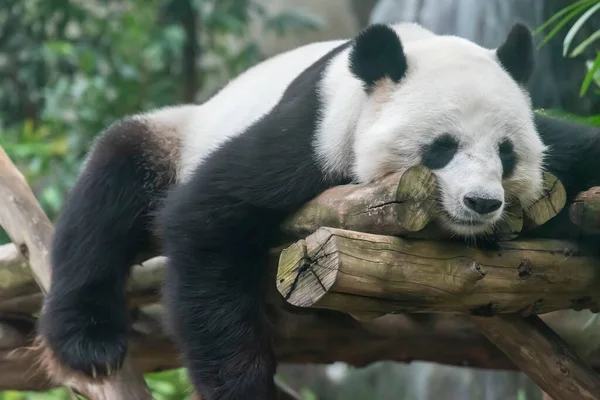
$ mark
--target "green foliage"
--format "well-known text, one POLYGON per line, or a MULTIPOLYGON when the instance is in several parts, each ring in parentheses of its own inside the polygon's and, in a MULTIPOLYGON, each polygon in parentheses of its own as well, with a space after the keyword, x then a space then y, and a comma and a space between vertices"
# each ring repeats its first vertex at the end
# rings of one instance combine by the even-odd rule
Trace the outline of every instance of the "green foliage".
POLYGON ((51 391, 39 393, 33 392, 22 392, 12 391, 0 392, 0 400, 71 400, 67 392, 63 389, 56 389, 51 391))
POLYGON ((187 377, 185 369, 178 369, 159 373, 145 374, 146 381, 152 393, 155 400, 187 400, 191 398, 192 390, 187 377))
MULTIPOLYGON (((600 39, 600 30, 597 30, 582 41, 571 51, 575 37, 581 30, 585 23, 589 21, 591 17, 600 12, 600 0, 579 0, 559 11, 537 29, 534 33, 540 33, 554 24, 554 26, 540 43, 540 47, 547 43, 572 20, 577 18, 567 33, 563 41, 563 56, 572 58, 582 55, 585 50, 600 39)), ((580 96, 584 96, 588 91, 592 83, 595 83, 596 88, 595 93, 600 93, 600 51, 596 50, 596 56, 585 64, 588 70, 580 89, 580 96)))
POLYGON ((224 81, 246 69, 263 58, 257 43, 249 39, 249 24, 252 19, 262 20, 265 30, 283 34, 290 30, 313 29, 319 26, 319 21, 309 16, 285 12, 278 15, 269 15, 258 2, 247 0, 101 0, 80 2, 65 0, 1 0, 0 5, 0 73, 5 79, 0 80, 0 143, 27 178, 43 207, 51 218, 55 217, 69 188, 73 185, 83 159, 95 136, 114 121, 128 114, 183 102, 183 91, 188 89, 184 68, 185 59, 190 56, 185 44, 194 37, 200 50, 193 61, 199 84, 196 91, 202 91, 204 82, 224 81), (185 30, 191 12, 195 17, 194 35, 185 30))

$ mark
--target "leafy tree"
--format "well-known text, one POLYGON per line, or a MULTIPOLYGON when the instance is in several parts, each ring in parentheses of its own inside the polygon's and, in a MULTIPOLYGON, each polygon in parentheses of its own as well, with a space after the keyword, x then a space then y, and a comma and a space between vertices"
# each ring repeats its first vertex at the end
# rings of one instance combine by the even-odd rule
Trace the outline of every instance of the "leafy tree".
MULTIPOLYGON (((575 41, 578 34, 584 25, 592 21, 592 17, 600 15, 600 0, 579 0, 559 11, 555 14, 536 30, 536 33, 540 33, 551 27, 550 31, 546 34, 540 44, 542 46, 548 43, 554 36, 574 20, 563 40, 563 56, 572 58, 582 56, 585 50, 596 45, 595 57, 586 61, 587 73, 580 87, 580 96, 600 94, 600 52, 598 45, 600 38, 600 29, 583 39, 577 45, 575 41)), ((578 117, 566 114, 559 111, 552 111, 553 114, 565 116, 600 126, 600 115, 596 115, 589 117, 578 117)))

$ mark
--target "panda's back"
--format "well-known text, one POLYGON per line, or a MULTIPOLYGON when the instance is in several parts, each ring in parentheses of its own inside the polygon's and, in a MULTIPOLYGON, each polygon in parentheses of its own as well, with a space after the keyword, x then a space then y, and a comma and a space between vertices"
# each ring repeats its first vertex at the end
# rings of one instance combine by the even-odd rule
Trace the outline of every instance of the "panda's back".
MULTIPOLYGON (((154 111, 143 116, 154 125, 153 132, 157 135, 168 135, 177 137, 178 148, 173 153, 177 159, 178 181, 186 180, 202 160, 226 139, 244 132, 246 128, 269 112, 277 103, 290 83, 303 71, 323 57, 331 50, 348 40, 335 40, 309 44, 283 53, 266 60, 252 67, 229 82, 225 87, 203 104, 172 107, 154 111)), ((397 33, 405 39, 404 44, 427 39, 437 36, 431 32, 417 25, 409 23, 402 23, 392 26, 397 33)))
POLYGON ((180 179, 185 180, 198 164, 225 139, 242 133, 247 127, 267 113, 276 105, 287 87, 302 71, 322 57, 333 48, 345 41, 329 41, 310 44, 281 54, 256 65, 229 82, 223 89, 205 103, 194 108, 182 131, 180 166, 180 179))

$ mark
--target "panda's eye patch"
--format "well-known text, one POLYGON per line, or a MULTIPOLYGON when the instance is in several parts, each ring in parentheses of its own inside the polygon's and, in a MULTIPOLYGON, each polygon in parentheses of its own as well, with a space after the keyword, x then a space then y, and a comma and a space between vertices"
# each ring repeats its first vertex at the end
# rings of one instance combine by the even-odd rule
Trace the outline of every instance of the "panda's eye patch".
POLYGON ((458 141, 454 137, 449 134, 444 134, 435 138, 431 143, 424 147, 422 157, 422 164, 429 169, 440 169, 446 166, 450 162, 457 152, 459 145, 458 141))
POLYGON ((506 139, 499 146, 499 155, 502 163, 503 171, 503 178, 510 177, 513 173, 516 165, 517 159, 513 144, 510 140, 506 139))

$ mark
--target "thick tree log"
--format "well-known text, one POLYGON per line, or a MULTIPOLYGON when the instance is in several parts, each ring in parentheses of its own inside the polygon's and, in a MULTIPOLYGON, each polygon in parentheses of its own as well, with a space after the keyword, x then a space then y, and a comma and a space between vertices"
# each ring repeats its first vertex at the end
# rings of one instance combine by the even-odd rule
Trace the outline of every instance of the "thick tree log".
MULTIPOLYGON (((276 333, 276 351, 279 362, 306 363, 326 363, 344 361, 360 367, 381 360, 393 360, 403 362, 421 360, 453 365, 467 365, 493 369, 515 369, 514 364, 500 351, 480 335, 469 323, 465 323, 459 318, 443 315, 388 315, 378 319, 361 323, 341 313, 327 310, 295 308, 287 305, 273 286, 276 296, 270 295, 270 303, 273 308, 276 333)), ((174 368, 180 366, 176 351, 170 342, 156 327, 139 329, 137 322, 134 326, 136 332, 130 341, 135 365, 145 372, 174 368)), ((36 363, 37 352, 19 351, 13 354, 0 351, 0 371, 8 371, 0 375, 0 389, 43 390, 50 387, 43 370, 31 367, 36 363)), ((155 302, 158 288, 162 280, 164 257, 158 257, 143 264, 147 267, 134 267, 134 280, 146 283, 132 287, 129 298, 155 302), (144 277, 145 268, 151 268, 144 277)), ((579 325, 566 326, 549 314, 550 322, 554 325, 560 324, 564 334, 579 344, 579 325)), ((597 350, 589 354, 594 368, 600 368, 600 355, 597 350)), ((268 280, 274 282, 274 276, 268 280)))
POLYGON ((436 202, 436 179, 431 171, 423 167, 413 167, 402 173, 390 175, 375 183, 360 185, 345 185, 331 188, 305 205, 302 209, 283 224, 283 231, 298 237, 304 237, 322 226, 335 227, 352 230, 390 235, 400 235, 422 230, 435 214, 436 202))
POLYGON ((544 173, 544 189, 541 197, 531 205, 525 208, 526 219, 529 223, 527 227, 531 229, 541 226, 554 217, 562 210, 566 203, 566 190, 560 181, 554 176, 548 173, 544 173))
POLYGON ((495 318, 489 318, 469 316, 470 321, 497 346, 524 372, 539 386, 555 400, 593 400, 600 399, 600 376, 596 372, 571 350, 567 344, 541 320, 536 315, 523 318, 517 315, 503 315, 495 318))
MULTIPOLYGON (((322 226, 340 227, 360 231, 394 235, 405 235, 420 238, 443 238, 452 235, 432 220, 435 213, 435 177, 428 169, 421 167, 414 167, 401 174, 391 175, 374 184, 360 185, 345 185, 328 190, 309 203, 299 212, 284 223, 283 231, 295 239, 306 236, 322 226)), ((13 248, 0 246, 0 274, 2 278, 0 286, 0 312, 36 312, 42 300, 41 294, 34 283, 31 272, 21 267, 23 260, 13 248)), ((537 226, 552 216, 547 210, 559 210, 564 199, 564 188, 555 178, 547 174, 545 180, 547 189, 542 199, 529 210, 525 210, 525 219, 528 226, 537 226), (552 204, 554 208, 542 207, 546 204, 552 204)), ((506 239, 514 238, 521 230, 523 223, 523 213, 520 206, 511 206, 507 214, 511 216, 500 224, 496 232, 496 237, 506 239)), ((133 282, 140 282, 142 269, 135 268, 133 282)), ((146 299, 136 296, 131 298, 132 304, 142 304, 146 299)), ((154 292, 147 286, 148 301, 154 300, 154 292)), ((560 224, 554 231, 564 230, 560 224)), ((553 236, 560 236, 555 231, 553 236)))
MULTIPOLYGON (((345 185, 331 188, 309 202, 294 215, 287 219, 282 226, 282 231, 291 237, 302 238, 312 233, 322 226, 384 235, 435 239, 448 238, 454 235, 435 222, 438 209, 437 181, 435 175, 425 167, 415 166, 403 172, 390 175, 374 183, 357 185, 345 185)), ((504 220, 500 222, 496 228, 495 237, 504 240, 515 238, 522 230, 524 225, 529 229, 537 228, 558 214, 566 203, 566 191, 558 179, 550 174, 544 173, 544 190, 542 196, 524 211, 518 203, 509 206, 504 220)))
POLYGON ((277 278, 278 291, 294 306, 327 308, 344 311, 361 318, 401 312, 454 312, 489 315, 516 312, 534 314, 570 308, 597 310, 600 298, 600 293, 597 289, 598 273, 598 260, 576 244, 553 240, 537 240, 500 242, 497 249, 483 250, 465 247, 456 243, 420 241, 327 228, 321 228, 305 239, 299 241, 282 252, 277 278))
MULTIPOLYGON (((327 310, 296 308, 288 305, 273 285, 273 292, 269 296, 269 304, 273 309, 276 334, 276 351, 279 362, 306 363, 329 363, 337 361, 345 361, 358 366, 363 366, 379 360, 393 360, 402 362, 421 360, 453 365, 466 365, 494 369, 514 369, 515 365, 504 356, 502 352, 482 337, 469 323, 449 315, 388 315, 372 321, 358 322, 346 315, 338 312, 327 310)), ((49 388, 49 383, 42 369, 30 367, 36 363, 35 357, 40 353, 23 349, 13 354, 8 348, 26 343, 33 326, 31 322, 30 329, 19 328, 24 336, 18 340, 11 339, 12 346, 1 346, 7 350, 0 353, 0 371, 8 371, 0 375, 0 389, 41 390, 49 388)), ((176 350, 155 324, 140 326, 139 318, 133 327, 135 333, 130 340, 135 365, 146 373, 180 366, 176 350)), ((164 257, 157 257, 135 267, 133 277, 135 281, 144 283, 131 286, 130 298, 134 303, 141 304, 156 301, 164 270, 164 257)), ((600 353, 595 343, 584 344, 581 335, 581 323, 565 324, 560 312, 543 316, 553 328, 560 328, 561 335, 570 339, 571 344, 580 348, 595 368, 600 368, 600 353)), ((0 328, 15 333, 12 321, 4 321, 0 328)), ((272 272, 269 282, 274 282, 278 258, 274 257, 272 272)))
MULTIPOLYGON (((50 288, 51 270, 49 256, 49 249, 53 232, 53 226, 39 205, 27 183, 3 149, 0 146, 0 224, 8 234, 11 239, 17 246, 22 256, 29 261, 33 276, 44 293, 50 288)), ((135 370, 130 361, 126 360, 123 369, 101 384, 89 382, 84 382, 76 376, 65 371, 60 371, 61 383, 67 384, 91 399, 122 400, 152 399, 151 395, 141 374, 135 370)))

